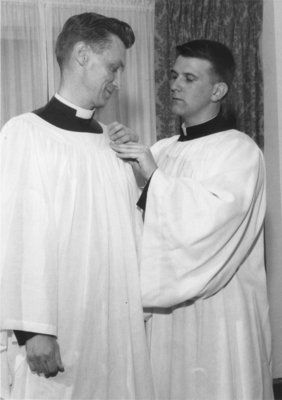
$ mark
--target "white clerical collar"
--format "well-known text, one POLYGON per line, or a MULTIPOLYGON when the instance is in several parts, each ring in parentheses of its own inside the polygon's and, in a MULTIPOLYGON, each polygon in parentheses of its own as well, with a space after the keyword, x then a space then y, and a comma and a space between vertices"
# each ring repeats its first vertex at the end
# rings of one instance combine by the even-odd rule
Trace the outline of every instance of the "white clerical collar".
POLYGON ((184 136, 187 136, 186 125, 185 127, 185 122, 183 122, 181 126, 184 136))
POLYGON ((55 97, 61 102, 70 107, 76 110, 76 116, 79 118, 86 119, 90 119, 93 117, 95 110, 96 109, 88 110, 90 109, 85 109, 74 104, 70 102, 57 93, 53 96, 55 97))

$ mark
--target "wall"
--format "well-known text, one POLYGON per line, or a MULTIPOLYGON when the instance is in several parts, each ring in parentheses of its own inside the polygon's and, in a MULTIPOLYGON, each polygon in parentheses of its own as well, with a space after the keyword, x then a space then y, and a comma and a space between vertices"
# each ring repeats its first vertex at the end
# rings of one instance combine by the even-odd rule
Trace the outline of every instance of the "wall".
POLYGON ((272 328, 273 344, 273 378, 282 377, 282 51, 282 26, 281 22, 282 18, 282 0, 264 0, 264 16, 262 46, 262 53, 264 76, 264 95, 265 137, 265 155, 268 184, 268 206, 266 218, 266 260, 268 280, 268 285, 270 305, 270 315, 272 328))

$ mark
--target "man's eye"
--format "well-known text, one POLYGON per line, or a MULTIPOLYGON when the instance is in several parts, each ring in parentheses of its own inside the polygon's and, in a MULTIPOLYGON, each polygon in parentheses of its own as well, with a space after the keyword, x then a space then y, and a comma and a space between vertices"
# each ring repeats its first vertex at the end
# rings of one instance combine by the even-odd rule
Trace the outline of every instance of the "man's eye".
POLYGON ((176 80, 177 79, 177 75, 173 73, 171 73, 170 76, 170 80, 176 80))
POLYGON ((189 76, 185 76, 185 80, 188 82, 192 82, 194 80, 193 77, 189 76))
POLYGON ((110 73, 115 74, 117 72, 118 68, 115 66, 110 66, 109 65, 108 70, 110 73))

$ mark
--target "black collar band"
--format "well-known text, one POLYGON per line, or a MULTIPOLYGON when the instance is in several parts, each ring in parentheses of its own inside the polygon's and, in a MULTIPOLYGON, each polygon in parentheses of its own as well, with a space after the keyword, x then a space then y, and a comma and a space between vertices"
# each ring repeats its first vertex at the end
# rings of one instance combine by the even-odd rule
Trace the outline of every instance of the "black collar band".
POLYGON ((185 141, 197 139, 211 134, 231 129, 235 129, 236 127, 234 122, 225 118, 219 113, 215 118, 201 124, 192 126, 186 128, 186 136, 181 128, 181 133, 178 141, 185 141))
POLYGON ((76 110, 61 102, 57 98, 53 97, 48 104, 44 107, 32 112, 34 113, 49 123, 57 127, 65 130, 81 132, 95 133, 99 134, 103 132, 103 129, 99 123, 93 118, 88 119, 80 118, 76 116, 76 110))

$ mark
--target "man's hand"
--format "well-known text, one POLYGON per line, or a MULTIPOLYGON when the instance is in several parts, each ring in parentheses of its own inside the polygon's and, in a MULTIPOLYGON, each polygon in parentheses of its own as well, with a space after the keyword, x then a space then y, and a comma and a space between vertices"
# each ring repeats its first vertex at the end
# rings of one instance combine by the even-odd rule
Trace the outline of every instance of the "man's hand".
POLYGON ((56 376, 58 372, 64 372, 64 367, 62 363, 60 353, 59 346, 57 342, 57 339, 53 336, 41 334, 38 334, 27 340, 26 345, 27 361, 31 371, 36 373, 39 375, 44 374, 46 378, 56 376))
POLYGON ((126 161, 130 161, 133 168, 147 180, 150 178, 153 173, 158 167, 148 146, 143 145, 136 143, 132 143, 122 144, 110 143, 112 149, 116 152, 118 157, 126 161))
POLYGON ((108 133, 111 140, 112 141, 119 144, 131 142, 138 142, 139 140, 138 136, 131 130, 127 127, 117 122, 114 122, 108 125, 108 133))

